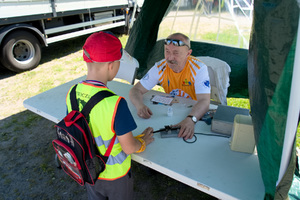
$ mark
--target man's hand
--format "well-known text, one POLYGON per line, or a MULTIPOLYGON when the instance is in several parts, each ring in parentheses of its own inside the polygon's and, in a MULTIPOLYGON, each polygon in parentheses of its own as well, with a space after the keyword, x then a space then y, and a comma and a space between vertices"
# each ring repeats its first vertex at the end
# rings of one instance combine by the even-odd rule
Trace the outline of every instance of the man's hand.
POLYGON ((190 119, 192 118, 185 118, 184 120, 179 123, 175 125, 172 125, 172 127, 180 127, 180 131, 179 132, 178 137, 182 137, 186 140, 188 139, 192 139, 194 134, 194 129, 195 123, 190 119))
POLYGON ((143 105, 137 108, 137 115, 142 118, 147 119, 149 119, 152 115, 153 114, 151 110, 145 105, 143 103, 143 105))
POLYGON ((139 81, 137 84, 132 87, 129 93, 129 96, 131 101, 136 108, 137 110, 137 115, 142 118, 147 119, 151 117, 152 113, 152 112, 143 102, 143 96, 148 90, 143 87, 139 81))
MULTIPOLYGON (((210 94, 197 94, 197 103, 193 106, 192 111, 188 114, 194 116, 198 119, 199 119, 207 112, 209 108, 210 98, 210 94)), ((178 137, 182 137, 186 140, 188 139, 192 139, 194 132, 195 124, 190 117, 187 117, 179 123, 171 127, 180 127, 180 131, 179 132, 178 137)))

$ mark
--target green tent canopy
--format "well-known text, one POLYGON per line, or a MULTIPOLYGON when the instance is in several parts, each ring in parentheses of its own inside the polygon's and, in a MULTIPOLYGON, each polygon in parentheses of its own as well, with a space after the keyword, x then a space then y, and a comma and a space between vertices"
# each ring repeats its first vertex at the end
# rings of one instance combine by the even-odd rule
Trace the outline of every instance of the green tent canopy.
MULTIPOLYGON (((249 98, 259 161, 262 177, 265 187, 265 199, 284 199, 288 197, 288 192, 291 185, 295 168, 295 145, 296 131, 299 118, 300 100, 299 85, 300 65, 300 46, 297 35, 299 20, 299 6, 296 0, 254 0, 253 17, 249 46, 245 48, 235 47, 197 40, 190 36, 194 56, 209 56, 218 58, 228 63, 231 67, 230 80, 230 86, 228 90, 228 97, 236 97, 249 98)), ((182 3, 182 1, 160 0, 145 0, 141 11, 131 30, 125 50, 139 61, 140 67, 137 74, 137 78, 141 79, 152 65, 164 57, 163 40, 158 38, 158 32, 162 21, 169 12, 171 7, 182 3)), ((235 0, 214 1, 220 13, 226 8, 225 3, 242 2, 235 0)), ((188 6, 203 10, 203 1, 184 1, 189 2, 188 6)))

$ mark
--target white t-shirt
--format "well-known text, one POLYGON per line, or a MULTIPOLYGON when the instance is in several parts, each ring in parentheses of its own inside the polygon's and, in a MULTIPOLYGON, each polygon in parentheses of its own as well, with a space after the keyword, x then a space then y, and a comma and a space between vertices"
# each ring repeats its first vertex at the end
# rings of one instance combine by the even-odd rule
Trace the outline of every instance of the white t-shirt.
POLYGON ((144 88, 148 90, 152 89, 155 85, 159 84, 164 88, 165 92, 175 96, 179 96, 187 98, 191 98, 197 101, 196 94, 210 94, 210 86, 208 70, 206 65, 198 59, 190 55, 187 60, 186 64, 183 70, 179 73, 175 73, 172 69, 168 67, 166 60, 164 59, 156 63, 155 64, 140 81, 144 88))

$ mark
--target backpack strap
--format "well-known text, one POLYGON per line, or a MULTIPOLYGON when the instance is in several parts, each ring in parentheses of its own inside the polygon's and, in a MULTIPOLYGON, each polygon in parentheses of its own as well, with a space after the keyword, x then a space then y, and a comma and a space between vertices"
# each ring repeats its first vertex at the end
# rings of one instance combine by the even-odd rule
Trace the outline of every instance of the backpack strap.
POLYGON ((116 138, 116 134, 114 134, 114 135, 110 143, 110 144, 105 153, 104 156, 108 157, 110 154, 113 146, 116 138))
MULTIPOLYGON (((115 95, 115 94, 109 91, 105 90, 101 91, 100 91, 91 97, 89 101, 86 104, 82 110, 81 113, 86 117, 88 116, 91 110, 94 106, 105 98, 111 96, 115 95)), ((109 156, 113 147, 116 138, 116 134, 114 134, 113 138, 110 143, 109 146, 106 151, 104 155, 108 159, 109 156)), ((107 162, 106 158, 105 160, 105 164, 107 162)))
MULTIPOLYGON (((105 98, 111 96, 115 95, 115 94, 109 91, 105 90, 104 91, 100 91, 93 95, 83 108, 81 112, 85 117, 87 117, 94 106, 105 98)), ((79 111, 79 108, 76 96, 76 93, 77 83, 72 89, 70 93, 70 97, 72 110, 79 111)))
POLYGON ((72 110, 79 111, 78 103, 76 97, 76 93, 77 83, 72 89, 70 93, 70 97, 71 105, 72 110))
POLYGON ((94 106, 105 98, 108 97, 115 95, 115 94, 109 91, 105 90, 104 91, 100 91, 98 92, 90 98, 90 99, 83 108, 81 112, 86 118, 89 114, 91 110, 94 106))
MULTIPOLYGON (((85 117, 88 116, 91 110, 94 106, 105 98, 111 96, 115 95, 115 94, 109 91, 105 90, 101 91, 100 91, 91 97, 89 101, 88 101, 84 107, 81 112, 85 117)), ((104 155, 107 159, 110 154, 114 144, 116 138, 116 134, 114 134, 114 135, 104 155)), ((105 164, 107 161, 106 159, 105 164)))

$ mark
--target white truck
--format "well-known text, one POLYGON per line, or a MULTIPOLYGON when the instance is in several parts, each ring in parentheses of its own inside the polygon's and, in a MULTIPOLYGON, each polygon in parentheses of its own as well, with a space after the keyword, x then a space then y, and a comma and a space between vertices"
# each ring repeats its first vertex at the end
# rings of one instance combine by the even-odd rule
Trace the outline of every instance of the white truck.
POLYGON ((137 6, 130 0, 0 0, 0 65, 14 72, 21 72, 35 68, 39 64, 41 57, 41 48, 49 44, 60 41, 80 36, 107 29, 117 28, 127 34, 130 23, 131 13, 135 13, 137 6))

